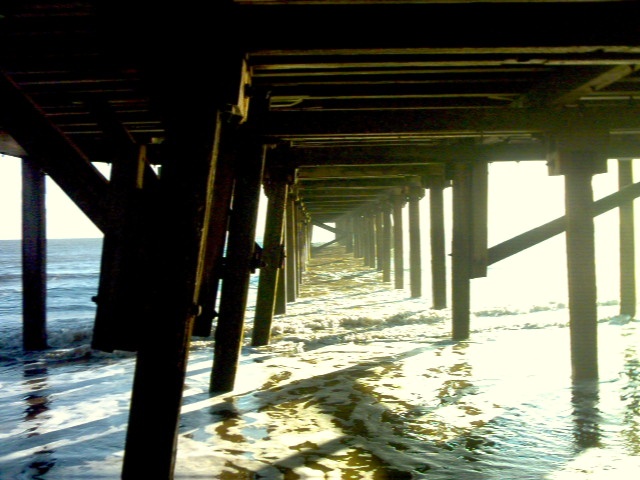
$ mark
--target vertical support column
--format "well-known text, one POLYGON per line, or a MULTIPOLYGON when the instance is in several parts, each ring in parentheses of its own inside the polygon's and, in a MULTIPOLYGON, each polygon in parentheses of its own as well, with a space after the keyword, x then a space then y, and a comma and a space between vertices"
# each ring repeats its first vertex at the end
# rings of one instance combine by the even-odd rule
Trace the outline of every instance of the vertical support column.
POLYGON ((175 464, 180 411, 193 324, 197 312, 204 255, 204 243, 207 233, 221 121, 219 112, 211 111, 211 104, 198 97, 198 102, 181 99, 179 104, 170 106, 169 119, 190 119, 169 124, 165 146, 170 162, 163 166, 157 210, 149 209, 147 213, 153 217, 151 237, 158 243, 148 246, 152 271, 145 292, 156 301, 150 303, 152 324, 140 343, 136 361, 122 474, 122 479, 157 478, 172 478, 175 464), (154 451, 154 462, 149 462, 148 451, 154 451), (162 385, 162 395, 158 395, 158 385, 162 385))
POLYGON ((470 285, 471 263, 471 184, 470 166, 466 161, 453 164, 453 221, 452 244, 452 338, 456 340, 463 340, 469 338, 470 328, 470 285))
POLYGON ((369 267, 375 266, 375 240, 372 216, 370 211, 365 211, 363 215, 363 254, 364 266, 369 267))
POLYGON ((287 202, 286 211, 286 228, 285 249, 286 255, 285 259, 286 281, 287 292, 286 297, 288 302, 292 302, 296 300, 298 291, 297 288, 298 283, 297 276, 297 256, 296 227, 297 229, 295 214, 295 195, 290 194, 287 202))
POLYGON ((347 216, 343 221, 344 234, 344 238, 343 242, 345 246, 345 253, 354 253, 354 237, 353 216, 347 216))
POLYGON ((285 268, 286 262, 284 258, 284 243, 281 247, 281 254, 283 259, 283 263, 280 271, 278 277, 276 291, 276 302, 274 312, 275 315, 281 315, 286 314, 286 302, 287 304, 286 295, 286 275, 285 268))
POLYGON ((22 266, 23 304, 23 347, 25 351, 43 350, 47 348, 46 313, 46 241, 45 174, 27 157, 23 157, 22 162, 22 266))
POLYGON ((445 239, 444 212, 444 205, 443 192, 445 185, 445 179, 441 176, 433 176, 429 178, 430 218, 430 230, 431 262, 433 309, 445 309, 447 305, 447 289, 446 266, 445 239))
POLYGON ((393 222, 394 274, 394 287, 397 289, 404 289, 404 259, 403 214, 402 210, 406 199, 402 188, 397 188, 392 195, 393 213, 393 222))
POLYGON ((391 241, 392 235, 391 212, 391 207, 389 201, 385 200, 382 205, 382 216, 383 214, 382 223, 383 230, 382 247, 382 262, 383 282, 391 282, 391 241))
POLYGON ((243 338, 244 317, 247 301, 252 259, 255 246, 255 233, 266 147, 249 132, 245 132, 238 141, 239 152, 232 211, 230 220, 227 259, 222 285, 219 318, 215 333, 214 361, 211 375, 210 392, 228 392, 233 390, 243 338))
POLYGON ((591 172, 573 172, 565 174, 565 201, 567 226, 566 233, 567 263, 568 270, 572 365, 575 379, 598 378, 597 343, 597 302, 594 233, 593 217, 591 213, 593 198, 591 181, 592 177, 591 172))
POLYGON ((551 174, 560 174, 565 176, 565 198, 566 240, 569 302, 571 359, 573 381, 598 379, 598 357, 597 286, 596 279, 592 176, 596 173, 606 172, 606 161, 605 146, 609 134, 597 128, 590 129, 587 124, 580 128, 556 134, 552 139, 552 147, 548 163, 551 174))
POLYGON ((267 215, 264 236, 264 247, 262 257, 256 303, 252 341, 253 346, 267 345, 270 341, 270 336, 275 306, 276 289, 280 270, 282 265, 282 242, 285 206, 288 188, 286 174, 279 168, 273 168, 268 171, 268 177, 265 181, 265 191, 268 198, 267 215))
POLYGON ((409 225, 410 267, 410 289, 412 298, 417 298, 422 296, 422 280, 421 257, 421 239, 420 212, 419 203, 423 196, 423 186, 413 185, 409 187, 409 225))
MULTIPOLYGON (((620 314, 624 315, 628 315, 633 318, 636 312, 636 289, 635 266, 635 239, 634 216, 634 209, 633 200, 619 206, 620 263, 620 314)), ((619 189, 632 184, 633 180, 632 159, 620 159, 618 162, 618 171, 619 189)))
POLYGON ((383 238, 384 234, 383 229, 384 222, 382 209, 379 208, 378 210, 374 211, 373 216, 374 222, 375 244, 376 244, 375 255, 376 260, 375 262, 375 266, 378 271, 382 271, 384 262, 383 255, 384 257, 383 244, 384 240, 383 238))
MULTIPOLYGON (((223 273, 223 253, 228 229, 231 201, 233 194, 234 179, 233 168, 234 155, 225 148, 225 130, 223 130, 220 153, 217 163, 213 194, 213 201, 209 221, 210 225, 207 236, 201 293, 201 310, 195 321, 193 329, 193 335, 198 336, 209 337, 212 333, 213 320, 218 314, 216 307, 220 283, 223 273)), ((225 124, 223 128, 229 128, 225 124)))

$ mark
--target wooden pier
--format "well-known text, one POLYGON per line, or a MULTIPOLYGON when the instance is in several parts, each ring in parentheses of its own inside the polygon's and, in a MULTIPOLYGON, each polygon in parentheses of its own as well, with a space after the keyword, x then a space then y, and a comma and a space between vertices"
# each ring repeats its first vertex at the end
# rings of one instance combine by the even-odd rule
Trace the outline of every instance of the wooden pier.
POLYGON ((620 313, 634 316, 636 301, 633 202, 640 190, 633 180, 632 159, 640 157, 640 81, 640 33, 634 1, 570 2, 306 1, 221 0, 206 8, 195 2, 136 10, 126 2, 71 2, 11 2, 0 9, 0 152, 23 158, 24 345, 27 350, 46 349, 46 232, 44 175, 54 180, 105 235, 93 341, 94 349, 136 351, 137 362, 121 478, 172 478, 184 379, 191 336, 215 337, 211 392, 232 392, 238 369, 250 274, 261 272, 254 324, 253 345, 268 344, 273 317, 295 299, 311 252, 313 226, 329 230, 363 265, 380 270, 383 280, 438 309, 446 308, 450 292, 452 314, 451 339, 463 341, 470 337, 470 281, 487 275, 488 266, 560 233, 566 233, 573 381, 598 379, 594 216, 616 207, 620 212, 620 313), (546 161, 551 175, 565 176, 566 215, 493 247, 487 244, 488 164, 503 161, 546 161), (619 192, 594 203, 591 183, 593 175, 606 174, 607 159, 619 159, 619 192), (451 270, 447 272, 443 191, 452 188, 451 270), (262 187, 269 199, 264 244, 255 243, 259 195, 262 187), (431 294, 422 286, 422 246, 431 246, 431 294), (420 231, 420 207, 428 200, 430 232, 420 231), (112 163, 112 177, 105 180, 93 164, 112 163), (404 238, 408 238, 409 278, 404 278, 404 238))

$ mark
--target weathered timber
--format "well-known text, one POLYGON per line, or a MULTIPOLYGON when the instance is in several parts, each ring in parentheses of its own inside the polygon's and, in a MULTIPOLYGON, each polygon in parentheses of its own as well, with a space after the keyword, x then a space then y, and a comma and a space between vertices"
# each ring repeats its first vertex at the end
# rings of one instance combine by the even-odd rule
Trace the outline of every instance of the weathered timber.
POLYGON ((381 208, 377 206, 373 214, 374 225, 375 239, 375 268, 379 271, 383 271, 384 257, 384 251, 383 239, 384 235, 383 228, 383 212, 381 208))
POLYGON ((468 162, 461 162, 453 165, 453 221, 452 244, 452 339, 457 340, 463 340, 469 338, 470 328, 470 285, 471 263, 471 167, 468 162))
MULTIPOLYGON (((506 258, 562 233, 566 230, 566 216, 562 216, 498 244, 488 249, 488 266, 506 258)), ((602 198, 593 203, 592 214, 596 216, 618 207, 640 196, 640 181, 633 184, 622 188, 619 191, 602 198)))
POLYGON ((478 135, 488 136, 493 135, 543 133, 560 129, 577 122, 587 122, 598 124, 611 131, 620 129, 640 131, 640 118, 637 105, 630 105, 626 108, 614 107, 600 107, 561 109, 516 108, 490 107, 476 110, 468 109, 415 110, 409 115, 403 110, 312 112, 271 112, 261 133, 268 136, 303 136, 307 138, 319 138, 336 135, 377 135, 393 137, 402 134, 420 134, 434 137, 454 134, 471 136, 478 135))
MULTIPOLYGON (((150 251, 153 269, 148 276, 153 309, 150 313, 153 323, 140 345, 137 355, 123 465, 122 478, 126 480, 146 477, 172 479, 175 466, 179 420, 193 322, 197 313, 204 257, 204 240, 207 236, 221 122, 221 116, 210 103, 201 98, 181 98, 175 104, 166 105, 169 121, 167 136, 164 145, 171 161, 163 166, 157 205, 153 218, 153 231, 157 242, 150 251), (154 461, 149 463, 149 451, 154 452, 154 461), (158 395, 158 385, 163 387, 162 395, 158 395)), ((172 82, 168 82, 167 88, 172 88, 172 82)))
POLYGON ((393 238, 394 260, 394 288, 399 289, 404 289, 404 239, 403 214, 402 210, 407 197, 400 188, 394 190, 392 197, 393 238))
POLYGON ((294 195, 290 195, 286 205, 285 236, 285 262, 286 284, 286 297, 288 302, 292 302, 296 300, 298 293, 297 257, 295 208, 295 199, 294 195))
POLYGON ((382 226, 383 230, 382 237, 382 257, 381 257, 383 277, 383 282, 391 282, 391 243, 392 235, 391 212, 391 206, 388 200, 382 203, 382 226))
POLYGON ((45 176, 39 167, 28 157, 22 157, 22 281, 23 291, 22 295, 23 315, 23 347, 25 351, 43 350, 48 348, 46 322, 46 246, 46 211, 45 207, 46 189, 45 176))
POLYGON ((275 306, 277 282, 282 268, 282 248, 284 217, 288 188, 286 176, 283 171, 271 170, 268 178, 265 182, 265 189, 268 198, 267 215, 264 234, 264 243, 255 310, 254 323, 252 338, 252 346, 268 345, 270 341, 271 329, 275 306))
POLYGON ((90 220, 102 231, 106 231, 108 224, 107 214, 108 208, 108 182, 83 153, 56 126, 51 123, 37 105, 24 95, 17 85, 4 74, 0 74, 0 100, 2 104, 0 111, 0 123, 45 173, 51 177, 90 220))
POLYGON ((592 171, 577 171, 565 174, 566 238, 569 301, 571 358, 573 380, 598 379, 597 316, 597 302, 594 229, 592 209, 593 197, 591 182, 592 171))
POLYGON ((488 235, 487 231, 488 223, 488 163, 481 159, 477 159, 471 163, 471 213, 472 231, 471 254, 471 267, 470 278, 487 277, 487 243, 488 235))
MULTIPOLYGON (((634 210, 633 200, 620 204, 619 211, 620 262, 620 314, 634 317, 636 312, 635 243, 634 210)), ((622 189, 632 184, 633 176, 632 160, 618 160, 618 180, 619 188, 622 189)))
POLYGON ((413 185, 409 187, 409 214, 408 218, 409 222, 409 230, 410 284, 411 298, 418 298, 422 296, 422 277, 421 236, 420 213, 420 200, 423 196, 423 187, 413 185))
POLYGON ((244 132, 238 140, 238 155, 236 165, 236 176, 232 210, 230 220, 226 262, 222 284, 218 322, 215 331, 214 361, 211 375, 210 392, 228 392, 234 388, 243 336, 244 319, 251 271, 251 259, 254 253, 255 243, 255 234, 266 147, 249 132, 244 132))
MULTIPOLYGON (((286 302, 287 304, 286 295, 286 274, 285 267, 286 265, 284 245, 283 243, 281 252, 282 256, 282 264, 281 269, 279 273, 277 281, 276 294, 276 299, 274 311, 274 315, 282 315, 286 314, 286 302)), ((282 228, 285 229, 286 225, 282 228)))
POLYGON ((145 145, 140 147, 123 149, 121 155, 112 165, 109 192, 108 226, 103 238, 96 312, 92 340, 92 348, 109 352, 116 350, 137 351, 143 331, 142 323, 152 307, 149 303, 151 298, 142 291, 147 282, 145 280, 146 270, 149 266, 145 261, 145 252, 143 236, 149 233, 143 226, 144 213, 142 212, 143 174, 145 162, 145 145), (127 335, 123 335, 122 331, 128 331, 127 335))
POLYGON ((211 336, 213 321, 218 314, 216 307, 220 281, 223 275, 224 267, 224 249, 229 223, 230 208, 234 185, 233 162, 235 158, 232 152, 227 147, 229 136, 225 132, 230 133, 232 126, 228 124, 223 124, 213 192, 213 203, 210 213, 209 226, 206 245, 202 284, 200 295, 200 310, 193 327, 193 335, 207 337, 211 336))
POLYGON ((444 177, 431 177, 429 182, 430 216, 431 271, 432 283, 432 304, 434 309, 442 309, 447 307, 447 290, 446 277, 447 273, 446 264, 445 241, 444 206, 443 192, 445 184, 444 177))

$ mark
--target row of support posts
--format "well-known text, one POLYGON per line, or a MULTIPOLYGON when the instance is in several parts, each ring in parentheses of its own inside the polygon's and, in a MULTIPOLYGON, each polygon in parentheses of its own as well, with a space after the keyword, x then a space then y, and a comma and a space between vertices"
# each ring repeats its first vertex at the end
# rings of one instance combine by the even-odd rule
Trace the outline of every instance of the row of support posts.
MULTIPOLYGON (((212 123, 206 111, 172 105, 181 113, 176 119, 201 115, 202 126, 197 143, 193 141, 194 130, 173 124, 167 147, 177 159, 187 153, 194 161, 168 164, 153 194, 160 216, 148 218, 149 232, 138 230, 126 241, 143 248, 152 262, 143 264, 148 279, 155 279, 141 293, 153 300, 145 303, 154 326, 145 331, 145 340, 136 345, 137 358, 122 478, 138 478, 140 474, 166 478, 173 469, 182 393, 191 334, 208 334, 217 316, 211 392, 232 391, 241 347, 250 271, 255 268, 255 229, 261 183, 265 182, 269 202, 263 255, 259 258, 261 271, 253 345, 268 344, 272 317, 297 298, 300 281, 310 254, 311 227, 294 193, 289 190, 290 179, 267 161, 272 153, 247 127, 230 126, 219 114, 212 123), (157 453, 158 461, 147 463, 148 448, 157 453), (146 236, 162 240, 155 246, 145 242, 146 236), (214 309, 221 279, 219 313, 214 309), (157 396, 157 385, 163 385, 163 396, 157 396), (198 146, 185 154, 184 145, 198 146), (222 252, 226 244, 227 252, 222 263, 222 252), (208 152, 199 147, 208 144, 208 152)), ((348 219, 346 228, 352 233, 346 244, 369 266, 380 268, 384 281, 391 281, 391 248, 393 244, 395 288, 404 288, 402 207, 408 202, 411 297, 421 297, 420 202, 426 186, 430 191, 433 308, 446 307, 446 279, 442 193, 449 179, 453 187, 452 275, 452 338, 462 340, 469 337, 470 279, 487 274, 486 222, 487 170, 484 160, 453 162, 447 178, 432 178, 425 184, 395 190, 379 214, 367 214, 348 219)), ((572 372, 575 380, 598 378, 597 299, 595 269, 592 176, 606 169, 605 158, 576 149, 574 140, 561 139, 550 160, 551 173, 565 175, 566 237, 570 316, 572 372)), ((27 157, 23 161, 24 347, 28 350, 46 349, 46 247, 43 172, 27 157)), ((633 206, 631 200, 620 204, 620 254, 621 314, 635 315, 635 268, 633 206)), ((631 161, 620 160, 619 185, 621 189, 632 183, 631 161)), ((125 169, 124 178, 139 174, 140 158, 132 158, 134 168, 125 169)), ((119 226, 116 234, 132 228, 131 222, 119 226)), ((105 332, 106 338, 113 342, 113 332, 105 332)), ((99 297, 98 308, 107 299, 99 297)))

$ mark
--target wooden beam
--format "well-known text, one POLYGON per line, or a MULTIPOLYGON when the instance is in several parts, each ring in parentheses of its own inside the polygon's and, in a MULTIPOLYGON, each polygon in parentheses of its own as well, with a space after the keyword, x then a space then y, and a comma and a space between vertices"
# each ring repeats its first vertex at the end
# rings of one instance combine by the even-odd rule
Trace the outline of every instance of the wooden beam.
MULTIPOLYGON (((564 232, 566 228, 566 219, 564 215, 553 220, 491 247, 488 250, 488 266, 497 262, 564 232)), ((599 215, 625 204, 640 196, 640 181, 631 185, 621 188, 619 191, 602 198, 594 202, 592 211, 595 216, 599 215)))
POLYGON ((559 130, 576 123, 588 123, 597 124, 610 131, 623 130, 627 133, 640 133, 640 107, 631 105, 623 107, 593 107, 556 109, 514 108, 495 107, 478 109, 409 110, 365 111, 271 112, 260 130, 264 135, 291 139, 320 138, 325 136, 348 135, 359 137, 363 140, 373 135, 392 137, 397 135, 436 136, 462 135, 480 138, 496 135, 500 136, 518 134, 543 134, 548 131, 559 130))
POLYGON ((564 69, 558 74, 549 78, 545 78, 543 82, 532 89, 525 95, 517 99, 512 106, 517 107, 550 107, 574 104, 579 101, 585 95, 604 89, 609 85, 618 81, 632 74, 639 69, 639 65, 596 66, 579 66, 575 65, 569 70, 564 69))
POLYGON ((58 184, 70 198, 101 231, 105 232, 108 224, 107 214, 108 208, 108 182, 83 153, 56 127, 47 119, 45 113, 23 93, 17 85, 4 74, 0 74, 0 123, 32 158, 38 162, 38 166, 58 184))
POLYGON ((302 167, 297 170, 297 179, 337 179, 352 178, 356 177, 361 178, 371 177, 378 178, 392 177, 422 176, 441 175, 444 171, 444 164, 426 164, 388 165, 362 165, 342 166, 338 165, 310 167, 302 167))

